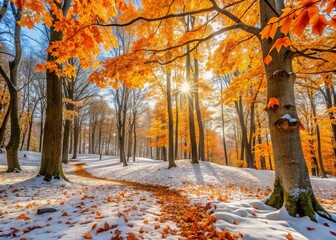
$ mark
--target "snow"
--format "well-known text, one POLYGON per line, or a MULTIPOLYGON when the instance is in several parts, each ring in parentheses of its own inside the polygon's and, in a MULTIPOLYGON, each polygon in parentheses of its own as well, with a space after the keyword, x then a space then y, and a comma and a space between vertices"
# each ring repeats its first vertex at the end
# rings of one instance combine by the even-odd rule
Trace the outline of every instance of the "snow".
POLYGON ((284 114, 281 118, 281 119, 286 120, 287 120, 291 123, 297 123, 299 120, 295 118, 294 118, 289 114, 284 114))
MULTIPOLYGON (((75 170, 77 162, 71 163, 65 167, 65 174, 72 182, 59 181, 45 182, 36 176, 40 162, 40 153, 22 152, 19 157, 23 170, 20 174, 10 173, 5 173, 5 154, 0 154, 0 231, 0 239, 83 239, 85 232, 90 232, 93 239, 109 239, 115 235, 116 228, 121 231, 121 237, 126 237, 129 232, 145 239, 161 239, 165 228, 169 228, 178 232, 179 228, 174 221, 161 222, 162 210, 160 203, 156 195, 151 192, 120 183, 88 178, 76 175, 75 170), (36 214, 37 208, 44 207, 56 207, 57 212, 40 215, 36 214), (109 230, 96 234, 97 229, 102 228, 106 222, 109 226, 109 230), (159 229, 156 224, 161 224, 159 229)), ((135 162, 130 162, 128 167, 123 167, 118 158, 105 156, 99 161, 99 155, 80 155, 78 161, 84 163, 87 171, 96 178, 128 181, 151 185, 161 185, 180 190, 194 203, 211 206, 208 212, 217 218, 216 226, 218 231, 226 229, 239 235, 241 239, 285 239, 291 236, 295 239, 329 240, 336 239, 331 233, 336 231, 336 224, 317 216, 318 223, 313 222, 308 218, 296 218, 289 216, 285 208, 277 210, 265 205, 263 200, 270 193, 275 175, 272 171, 233 168, 202 161, 199 165, 191 164, 189 160, 182 160, 176 161, 178 168, 167 169, 167 162, 142 158, 136 158, 135 162)), ((336 210, 336 179, 332 177, 325 179, 314 177, 311 178, 314 191, 322 205, 332 213, 336 210)), ((167 239, 180 239, 177 235, 167 233, 167 239)))

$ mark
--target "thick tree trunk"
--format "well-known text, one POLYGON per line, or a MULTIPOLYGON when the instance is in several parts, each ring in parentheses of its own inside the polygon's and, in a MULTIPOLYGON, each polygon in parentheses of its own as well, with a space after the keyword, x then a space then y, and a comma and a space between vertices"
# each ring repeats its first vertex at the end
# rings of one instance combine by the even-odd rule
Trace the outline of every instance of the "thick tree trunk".
MULTIPOLYGON (((19 123, 18 102, 18 94, 15 88, 9 87, 10 95, 10 106, 11 104, 10 121, 11 125, 10 130, 10 139, 8 145, 6 146, 7 158, 7 163, 8 165, 7 172, 17 172, 21 171, 21 168, 19 163, 18 152, 19 147, 20 143, 20 127, 19 123)), ((12 77, 10 78, 16 77, 16 73, 11 73, 12 77)))
POLYGON ((167 88, 167 99, 168 119, 168 168, 176 167, 176 165, 174 159, 174 130, 173 115, 171 93, 171 73, 168 69, 166 74, 167 88))
MULTIPOLYGON (((281 105, 276 109, 269 109, 267 110, 275 163, 275 180, 273 192, 266 202, 267 204, 276 208, 280 208, 284 205, 291 216, 295 216, 298 214, 301 216, 308 216, 311 220, 316 221, 315 212, 323 217, 332 220, 332 216, 325 211, 317 201, 314 195, 306 165, 304 160, 299 131, 300 122, 296 111, 294 93, 294 85, 295 75, 292 68, 292 62, 288 54, 290 50, 284 47, 279 53, 274 50, 270 53, 273 59, 269 66, 265 64, 265 68, 267 83, 267 101, 272 97, 279 99, 281 105)), ((261 0, 260 4, 261 28, 265 27, 270 18, 275 17, 275 13, 270 9, 265 0, 261 0)), ((262 41, 262 45, 263 59, 267 56, 275 40, 284 36, 278 32, 274 39, 266 39, 262 41)), ((269 1, 269 2, 279 13, 284 7, 284 1, 269 1)))
MULTIPOLYGON (((43 145, 39 175, 44 177, 44 181, 50 181, 54 179, 59 179, 61 178, 66 179, 63 173, 61 162, 62 144, 62 126, 63 122, 62 99, 62 82, 55 72, 50 72, 48 69, 46 73, 47 85, 47 92, 46 96, 47 102, 46 116, 43 141, 43 145)), ((59 31, 55 31, 54 27, 50 27, 50 43, 61 40, 62 38, 62 33, 59 31)), ((62 3, 55 0, 54 2, 59 9, 61 9, 62 3)), ((55 59, 49 52, 48 57, 48 61, 54 61, 55 59)), ((52 19, 56 20, 55 15, 52 19)), ((64 9, 63 8, 63 12, 68 10, 64 9)))

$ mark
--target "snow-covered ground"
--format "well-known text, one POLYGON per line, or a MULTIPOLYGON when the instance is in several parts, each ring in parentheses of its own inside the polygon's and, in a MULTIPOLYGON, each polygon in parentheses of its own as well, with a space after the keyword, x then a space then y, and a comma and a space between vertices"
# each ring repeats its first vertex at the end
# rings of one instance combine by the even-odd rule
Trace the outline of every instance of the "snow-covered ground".
MULTIPOLYGON (((39 162, 39 153, 25 152, 19 154, 24 171, 19 174, 4 174, 5 166, 0 166, 0 239, 11 238, 41 239, 83 239, 86 233, 94 239, 108 239, 118 235, 131 238, 130 232, 139 238, 148 239, 160 239, 164 237, 172 239, 179 239, 176 233, 181 231, 175 221, 162 221, 163 213, 162 198, 156 193, 122 182, 111 182, 98 179, 120 180, 150 185, 161 185, 178 190, 195 204, 199 203, 207 207, 208 211, 217 219, 216 226, 218 231, 227 229, 242 239, 302 239, 323 240, 336 239, 336 224, 318 217, 319 224, 313 222, 306 218, 295 218, 288 215, 285 209, 276 210, 265 205, 262 200, 270 193, 274 177, 274 173, 270 171, 265 171, 227 167, 207 162, 202 162, 198 165, 193 165, 187 160, 176 161, 178 168, 167 169, 167 163, 151 159, 137 158, 135 162, 130 162, 128 167, 123 167, 117 158, 104 156, 100 161, 98 155, 82 155, 77 159, 85 165, 85 170, 97 179, 94 179, 76 175, 75 166, 78 162, 72 163, 65 167, 65 172, 72 182, 48 183, 43 183, 41 179, 31 177, 36 175, 39 162), (54 206, 59 211, 42 215, 36 215, 36 209, 42 206, 54 206)), ((325 208, 332 212, 336 211, 336 178, 322 179, 312 177, 312 184, 316 195, 325 208)), ((0 164, 5 164, 4 153, 0 157, 0 164)))

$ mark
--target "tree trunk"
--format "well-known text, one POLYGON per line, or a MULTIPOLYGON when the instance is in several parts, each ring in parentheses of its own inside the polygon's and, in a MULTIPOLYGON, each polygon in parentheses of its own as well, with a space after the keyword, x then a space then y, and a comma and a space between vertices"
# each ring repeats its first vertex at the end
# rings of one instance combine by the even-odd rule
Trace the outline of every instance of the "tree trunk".
POLYGON ((34 117, 35 110, 38 102, 39 100, 34 104, 33 110, 32 108, 31 118, 30 120, 28 132, 27 146, 26 148, 28 152, 30 149, 30 145, 31 139, 32 129, 34 117))
POLYGON ((315 105, 313 93, 307 89, 310 102, 312 110, 314 120, 313 120, 315 127, 317 140, 318 156, 319 164, 319 168, 321 171, 321 176, 324 178, 328 177, 327 176, 324 168, 323 161, 321 145, 321 141, 320 130, 316 117, 317 117, 316 110, 316 105, 315 105))
POLYGON ((255 168, 252 152, 251 151, 251 147, 248 141, 247 134, 247 130, 244 119, 243 110, 242 99, 240 96, 239 101, 235 101, 235 106, 238 116, 241 129, 242 137, 242 149, 245 149, 241 151, 245 151, 245 156, 248 169, 249 168, 255 168))
POLYGON ((7 111, 4 117, 0 130, 0 147, 2 147, 3 146, 5 137, 6 129, 8 122, 11 110, 10 112, 10 103, 8 107, 7 110, 7 111))
MULTIPOLYGON (((198 163, 197 148, 196 135, 195 131, 194 112, 194 98, 193 94, 191 89, 191 91, 187 93, 188 101, 188 110, 189 118, 188 116, 189 124, 189 130, 191 156, 191 163, 196 164, 198 163)), ((190 54, 187 54, 186 59, 186 78, 189 84, 190 84, 190 71, 191 67, 190 54)), ((189 44, 187 47, 187 51, 189 51, 189 44)))
POLYGON ((178 141, 179 133, 178 135, 179 120, 178 113, 179 115, 178 102, 178 94, 175 94, 175 143, 174 156, 174 160, 178 159, 178 141))
POLYGON ((73 151, 73 125, 71 120, 70 122, 69 137, 69 149, 68 154, 72 153, 73 151))
POLYGON ((171 97, 171 73, 168 69, 166 74, 167 88, 167 99, 168 119, 168 168, 176 167, 176 165, 174 159, 174 130, 173 115, 171 97))
POLYGON ((42 150, 43 137, 44 133, 44 108, 42 100, 40 104, 41 106, 41 115, 40 122, 41 120, 40 125, 40 129, 39 144, 39 152, 43 151, 42 150))
MULTIPOLYGON (((224 112, 224 107, 222 103, 221 105, 221 121, 222 129, 222 133, 223 137, 222 135, 223 146, 224 154, 226 166, 229 166, 227 151, 226 145, 225 130, 224 112)), ((220 82, 221 90, 222 93, 223 89, 222 82, 220 82)))
MULTIPOLYGON (((329 113, 329 118, 331 121, 331 126, 333 134, 333 141, 334 145, 333 149, 334 153, 334 156, 336 156, 336 144, 335 146, 336 138, 336 124, 334 124, 335 117, 333 112, 331 110, 329 113)), ((327 109, 331 109, 329 108, 333 107, 332 101, 331 90, 325 82, 325 90, 326 94, 323 96, 325 96, 326 104, 327 109)))
POLYGON ((197 59, 195 57, 194 59, 194 65, 195 71, 194 75, 195 95, 195 107, 196 111, 197 119, 199 134, 199 145, 198 154, 199 158, 201 161, 205 161, 204 142, 204 130, 202 117, 199 99, 199 89, 198 85, 199 77, 199 64, 197 59))
MULTIPOLYGON (((274 189, 266 203, 278 209, 284 205, 290 215, 295 217, 298 213, 301 216, 308 216, 311 220, 316 221, 315 213, 316 213, 328 219, 332 220, 332 216, 325 211, 316 200, 312 188, 307 167, 304 160, 299 131, 299 123, 298 116, 296 111, 294 93, 294 85, 295 75, 292 68, 292 61, 289 57, 290 48, 282 48, 279 54, 275 49, 270 53, 272 57, 272 62, 265 66, 265 70, 267 82, 267 101, 272 97, 279 99, 281 105, 276 109, 268 109, 267 113, 268 117, 274 156, 275 166, 275 176, 274 189)), ((265 27, 267 23, 275 14, 267 4, 265 0, 260 0, 261 29, 265 27)), ((263 59, 267 56, 275 41, 284 36, 278 31, 274 39, 266 39, 262 40, 262 45, 263 59)), ((274 0, 268 2, 279 12, 284 8, 284 1, 277 1, 277 5, 274 0)))
POLYGON ((128 133, 127 152, 127 162, 129 162, 129 160, 132 150, 132 139, 133 127, 133 123, 132 123, 130 124, 129 125, 128 133))
MULTIPOLYGON (((60 78, 56 75, 55 71, 51 72, 48 69, 46 73, 47 85, 47 92, 46 96, 47 102, 46 116, 43 141, 43 145, 39 175, 44 176, 44 181, 50 181, 54 179, 59 179, 61 178, 66 179, 63 173, 61 162, 62 146, 62 126, 63 122, 62 99, 62 82, 60 78)), ((62 38, 62 31, 56 31, 53 26, 50 29, 50 43, 61 40, 62 38)), ((47 61, 53 61, 56 59, 49 52, 47 61)), ((61 9, 62 3, 55 0, 53 1, 59 9, 61 9)), ((53 14, 53 20, 56 21, 56 18, 53 14)), ((67 11, 67 9, 63 9, 63 13, 67 11)), ((68 6, 65 3, 64 6, 68 6)))
POLYGON ((79 118, 80 117, 76 116, 74 118, 74 132, 73 130, 74 137, 74 141, 73 145, 74 143, 73 155, 71 159, 77 159, 78 148, 79 150, 81 146, 79 144, 81 140, 80 138, 79 140, 80 135, 79 124, 79 118))
POLYGON ((69 163, 68 158, 69 149, 70 131, 70 120, 66 120, 64 126, 63 139, 62 156, 62 163, 67 164, 69 163))
MULTIPOLYGON (((133 137, 134 135, 133 140, 134 138, 133 145, 133 162, 135 162, 136 153, 137 149, 137 141, 136 126, 136 121, 134 121, 133 128, 133 137)), ((134 117, 135 119, 135 116, 134 117)))
POLYGON ((21 27, 19 24, 21 17, 22 6, 16 10, 16 12, 13 12, 15 19, 14 43, 15 45, 15 57, 13 61, 9 63, 10 73, 10 77, 8 77, 1 67, 1 74, 5 80, 7 84, 9 90, 10 96, 10 113, 11 133, 9 142, 6 147, 7 155, 7 163, 8 165, 7 172, 17 172, 21 171, 18 156, 18 151, 20 143, 20 136, 21 132, 20 129, 19 109, 19 103, 17 87, 18 87, 18 68, 20 64, 22 56, 21 37, 21 27))
POLYGON ((269 140, 268 133, 266 133, 266 142, 268 149, 268 157, 270 170, 273 170, 272 162, 270 149, 269 140))

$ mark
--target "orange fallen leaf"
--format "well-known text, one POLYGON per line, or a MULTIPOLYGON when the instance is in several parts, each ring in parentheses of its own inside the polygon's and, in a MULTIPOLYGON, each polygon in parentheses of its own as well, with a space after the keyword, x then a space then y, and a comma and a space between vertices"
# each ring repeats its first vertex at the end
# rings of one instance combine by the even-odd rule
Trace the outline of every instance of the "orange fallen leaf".
POLYGON ((86 232, 84 235, 84 238, 87 239, 92 239, 92 236, 90 232, 86 232))
POLYGON ((238 225, 239 223, 239 221, 235 220, 233 220, 233 224, 238 225))
POLYGON ((286 235, 284 236, 289 240, 294 240, 294 239, 290 233, 289 233, 286 235))
POLYGON ((138 238, 134 235, 136 234, 134 234, 130 232, 129 232, 126 238, 128 240, 137 240, 138 238))
POLYGON ((94 223, 92 226, 91 230, 92 228, 92 230, 96 228, 97 224, 98 223, 94 223))
POLYGON ((122 232, 118 229, 117 228, 114 232, 116 237, 119 237, 120 236, 122 232))
POLYGON ((27 221, 31 219, 32 218, 30 218, 26 216, 24 215, 26 214, 22 214, 18 216, 17 219, 19 219, 27 221))

